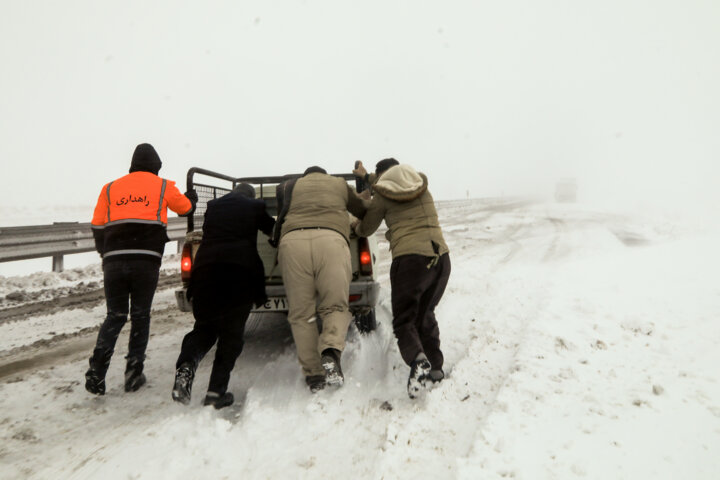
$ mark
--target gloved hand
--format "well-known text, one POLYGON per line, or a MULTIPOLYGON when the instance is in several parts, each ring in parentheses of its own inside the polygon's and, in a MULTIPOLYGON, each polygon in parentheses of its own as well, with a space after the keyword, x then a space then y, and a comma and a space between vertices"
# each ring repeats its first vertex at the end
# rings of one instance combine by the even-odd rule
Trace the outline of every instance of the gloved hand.
POLYGON ((197 192, 193 189, 192 189, 188 191, 183 194, 190 200, 194 207, 196 204, 198 200, 198 196, 197 192))
POLYGON ((352 172, 355 176, 359 178, 364 179, 367 174, 367 172, 361 161, 356 161, 355 163, 355 167, 352 171, 352 172))

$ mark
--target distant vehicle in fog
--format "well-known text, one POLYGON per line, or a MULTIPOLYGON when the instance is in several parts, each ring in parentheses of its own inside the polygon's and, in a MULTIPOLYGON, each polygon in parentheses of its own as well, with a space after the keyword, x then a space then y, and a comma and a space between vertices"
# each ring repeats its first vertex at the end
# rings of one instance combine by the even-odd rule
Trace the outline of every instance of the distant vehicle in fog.
POLYGON ((558 202, 565 202, 569 203, 576 202, 577 198, 577 181, 573 178, 566 178, 560 180, 556 183, 555 196, 555 200, 558 202))

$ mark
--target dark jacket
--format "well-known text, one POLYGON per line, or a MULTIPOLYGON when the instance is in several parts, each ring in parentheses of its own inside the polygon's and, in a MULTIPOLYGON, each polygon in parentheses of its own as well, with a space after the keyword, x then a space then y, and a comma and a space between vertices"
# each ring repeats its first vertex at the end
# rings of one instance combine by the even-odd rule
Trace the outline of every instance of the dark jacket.
POLYGON ((232 192, 220 198, 208 202, 203 225, 203 239, 195 258, 190 284, 188 288, 188 298, 195 297, 194 304, 198 301, 204 304, 217 306, 226 302, 234 303, 249 301, 259 304, 266 302, 264 267, 257 250, 258 230, 270 236, 275 220, 267 213, 265 201, 248 198, 237 192, 232 192))

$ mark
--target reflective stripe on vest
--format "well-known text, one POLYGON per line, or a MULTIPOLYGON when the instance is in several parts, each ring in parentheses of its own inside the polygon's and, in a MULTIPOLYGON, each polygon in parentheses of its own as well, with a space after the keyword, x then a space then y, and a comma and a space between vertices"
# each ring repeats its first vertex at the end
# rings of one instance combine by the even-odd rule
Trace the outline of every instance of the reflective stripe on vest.
POLYGON ((162 259, 162 254, 155 251, 150 250, 134 249, 127 249, 125 250, 117 250, 105 253, 102 257, 104 258, 110 256, 132 254, 140 254, 151 255, 162 259))
POLYGON ((111 204, 110 195, 110 188, 113 182, 111 182, 107 184, 106 193, 108 206, 107 211, 107 222, 110 222, 110 208, 111 204))
POLYGON ((163 178, 161 189, 159 200, 159 205, 157 215, 157 219, 160 223, 161 219, 161 216, 163 205, 164 196, 166 188, 167 180, 163 178))
POLYGON ((166 227, 166 224, 159 220, 153 220, 131 219, 123 219, 109 222, 103 225, 92 225, 91 228, 98 229, 102 229, 106 227, 115 225, 124 224, 129 224, 133 223, 137 224, 154 225, 158 225, 166 227))

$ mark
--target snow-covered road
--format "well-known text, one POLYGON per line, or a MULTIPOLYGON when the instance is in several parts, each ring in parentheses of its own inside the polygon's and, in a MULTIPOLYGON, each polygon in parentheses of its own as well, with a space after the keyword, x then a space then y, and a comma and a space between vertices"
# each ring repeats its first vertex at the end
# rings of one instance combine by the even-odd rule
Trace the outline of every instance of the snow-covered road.
MULTIPOLYGON (((0 380, 0 478, 78 478, 131 479, 224 478, 467 478, 720 479, 720 349, 720 258, 717 231, 696 231, 668 218, 625 215, 574 205, 458 201, 440 203, 439 210, 454 268, 444 299, 437 310, 449 377, 422 400, 411 401, 404 390, 408 369, 401 361, 391 330, 387 244, 381 237, 379 329, 371 335, 360 335, 352 328, 343 361, 347 385, 311 396, 300 374, 290 333, 283 316, 253 318, 248 326, 245 349, 234 370, 230 386, 238 403, 221 412, 201 407, 213 353, 200 365, 190 407, 173 404, 170 393, 180 341, 192 324, 192 316, 176 310, 171 289, 157 293, 146 369, 148 386, 128 395, 121 388, 127 332, 121 338, 107 378, 108 392, 104 397, 91 397, 83 388, 83 374, 103 307, 58 311, 0 324, 0 363, 7 364, 24 355, 43 353, 41 340, 64 334, 57 360, 42 368, 28 367, 0 380)), ((100 269, 91 267, 70 272, 4 279, 0 292, 5 299, 56 285, 98 282, 100 269)))

